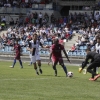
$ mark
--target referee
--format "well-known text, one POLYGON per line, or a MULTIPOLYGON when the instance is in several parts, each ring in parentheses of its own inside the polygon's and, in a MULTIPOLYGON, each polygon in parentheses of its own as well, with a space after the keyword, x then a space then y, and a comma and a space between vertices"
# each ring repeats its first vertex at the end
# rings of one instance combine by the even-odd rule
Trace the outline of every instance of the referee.
POLYGON ((92 51, 88 48, 86 51, 87 55, 85 60, 83 64, 82 63, 82 68, 79 69, 80 74, 81 72, 84 68, 85 68, 88 63, 89 60, 91 60, 91 64, 87 67, 87 72, 91 73, 92 75, 92 76, 89 80, 93 81, 97 80, 100 76, 100 74, 96 74, 96 70, 95 72, 96 67, 100 66, 100 54, 99 54, 95 52, 90 52, 92 51))

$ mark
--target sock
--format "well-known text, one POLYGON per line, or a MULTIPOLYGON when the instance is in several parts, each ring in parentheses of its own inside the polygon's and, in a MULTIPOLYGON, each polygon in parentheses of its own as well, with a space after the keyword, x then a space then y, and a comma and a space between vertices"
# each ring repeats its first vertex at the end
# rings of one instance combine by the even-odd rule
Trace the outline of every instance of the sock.
POLYGON ((38 69, 36 67, 35 71, 38 72, 38 69))
POLYGON ((21 68, 23 68, 22 61, 20 59, 19 62, 21 66, 21 68))
POLYGON ((57 75, 57 70, 55 70, 55 75, 57 75))
POLYGON ((41 69, 41 66, 39 64, 39 69, 41 69))
POLYGON ((53 69, 55 70, 55 74, 57 77, 57 71, 56 67, 53 66, 53 69))
POLYGON ((65 65, 62 66, 64 71, 66 74, 67 76, 67 69, 65 65))
POLYGON ((32 62, 30 62, 30 65, 32 65, 32 62))
POLYGON ((14 67, 16 63, 16 59, 15 58, 12 66, 13 67, 14 67))

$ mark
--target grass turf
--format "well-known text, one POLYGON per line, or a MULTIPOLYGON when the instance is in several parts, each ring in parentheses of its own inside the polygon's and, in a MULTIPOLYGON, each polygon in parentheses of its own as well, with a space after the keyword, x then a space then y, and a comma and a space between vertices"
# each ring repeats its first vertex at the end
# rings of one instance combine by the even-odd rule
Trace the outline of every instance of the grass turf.
POLYGON ((13 63, 9 62, 0 62, 0 100, 100 100, 100 79, 94 82, 89 81, 88 79, 90 78, 90 74, 86 74, 86 75, 78 73, 78 67, 72 66, 67 66, 68 70, 68 71, 72 71, 74 74, 73 78, 66 78, 63 70, 59 65, 57 66, 58 72, 58 76, 56 77, 54 76, 54 72, 52 69, 52 67, 45 64, 42 65, 43 73, 42 75, 37 76, 34 71, 33 66, 27 66, 28 63, 24 63, 24 68, 22 69, 21 70, 18 62, 15 66, 15 68, 9 68, 9 66, 13 63))

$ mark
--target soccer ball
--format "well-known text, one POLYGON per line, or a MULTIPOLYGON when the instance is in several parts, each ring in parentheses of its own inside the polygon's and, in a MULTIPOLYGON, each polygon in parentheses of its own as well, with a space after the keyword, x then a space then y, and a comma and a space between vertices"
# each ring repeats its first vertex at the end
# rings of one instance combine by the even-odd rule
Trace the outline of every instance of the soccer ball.
POLYGON ((73 77, 73 71, 72 73, 71 71, 67 73, 68 78, 69 77, 73 77))

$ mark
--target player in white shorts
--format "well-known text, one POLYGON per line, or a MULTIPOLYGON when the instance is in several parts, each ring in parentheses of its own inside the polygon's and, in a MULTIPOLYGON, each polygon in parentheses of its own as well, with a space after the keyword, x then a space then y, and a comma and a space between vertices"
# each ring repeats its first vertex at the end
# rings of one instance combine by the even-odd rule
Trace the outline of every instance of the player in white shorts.
POLYGON ((48 48, 48 46, 44 47, 38 39, 38 38, 37 34, 33 34, 32 40, 30 41, 32 48, 31 49, 29 48, 27 49, 31 52, 32 56, 32 59, 31 60, 34 66, 34 70, 35 69, 37 74, 39 75, 38 68, 37 70, 37 66, 38 63, 40 73, 42 74, 41 63, 41 61, 39 53, 39 46, 41 46, 43 48, 48 48), (36 65, 36 61, 37 63, 36 65))

